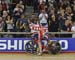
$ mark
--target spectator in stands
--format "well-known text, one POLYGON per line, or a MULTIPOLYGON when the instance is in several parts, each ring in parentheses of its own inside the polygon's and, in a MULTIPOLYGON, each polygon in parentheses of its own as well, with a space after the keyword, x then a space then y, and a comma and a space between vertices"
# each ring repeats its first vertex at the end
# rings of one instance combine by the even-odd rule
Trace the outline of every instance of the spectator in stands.
POLYGON ((5 0, 0 1, 2 2, 2 10, 7 10, 9 7, 5 0))
POLYGON ((34 23, 37 24, 37 19, 35 15, 33 13, 30 20, 30 23, 34 23))
POLYGON ((59 12, 58 21, 59 19, 59 27, 60 31, 61 29, 65 24, 66 16, 65 18, 65 13, 64 9, 60 9, 59 12))
MULTIPOLYGON (((0 32, 3 32, 3 24, 2 17, 0 17, 0 32)), ((4 36, 0 34, 0 37, 2 37, 4 36)))
MULTIPOLYGON (((72 32, 75 32, 75 21, 74 22, 71 29, 72 32)), ((72 38, 75 38, 75 33, 73 35, 72 33, 72 38)))
POLYGON ((23 23, 21 25, 21 29, 20 27, 21 31, 21 32, 25 32, 30 31, 29 29, 29 25, 27 19, 26 21, 25 17, 23 13, 21 16, 20 22, 23 23))
POLYGON ((55 15, 55 11, 53 7, 52 9, 50 9, 48 14, 49 16, 49 21, 51 17, 53 15, 55 15))
POLYGON ((23 5, 23 1, 19 1, 18 5, 19 3, 19 8, 20 8, 24 11, 25 10, 25 6, 23 5))
MULTIPOLYGON (((61 30, 61 32, 69 32, 71 29, 71 21, 67 20, 65 22, 65 26, 64 24, 61 30)), ((62 34, 62 36, 60 37, 71 37, 71 35, 69 36, 69 34, 62 34)))
POLYGON ((52 15, 51 17, 49 30, 51 31, 49 32, 58 32, 59 23, 55 16, 56 15, 52 15))
MULTIPOLYGON (((21 28, 22 22, 19 20, 16 21, 15 30, 14 28, 15 32, 21 32, 21 28)), ((15 34, 14 37, 21 37, 21 35, 17 34, 15 34)))
POLYGON ((8 14, 7 11, 3 11, 2 20, 3 18, 4 26, 3 24, 4 27, 3 28, 4 32, 7 32, 7 23, 6 22, 8 14))
POLYGON ((3 13, 2 17, 4 21, 7 19, 8 13, 5 9, 3 12, 3 13))
POLYGON ((14 26, 13 21, 13 17, 12 20, 10 16, 8 16, 6 21, 7 27, 7 31, 9 32, 13 32, 14 26))
MULTIPOLYGON (((72 19, 71 15, 69 16, 67 16, 68 24, 68 32, 71 32, 72 23, 72 19)), ((72 37, 72 34, 68 34, 68 37, 72 37)))
POLYGON ((22 22, 21 23, 19 19, 16 23, 16 27, 15 30, 16 32, 20 32, 20 29, 22 22))
POLYGON ((68 6, 67 8, 66 6, 65 15, 67 16, 72 14, 72 10, 70 6, 68 6))
POLYGON ((3 24, 2 17, 0 17, 0 32, 3 32, 3 24))
POLYGON ((57 12, 58 8, 57 4, 55 0, 50 0, 49 5, 50 9, 53 8, 55 9, 55 12, 57 12))
POLYGON ((45 10, 47 12, 48 11, 48 7, 44 1, 43 0, 42 4, 39 4, 39 12, 40 14, 41 10, 45 10))
POLYGON ((17 3, 16 7, 15 7, 13 12, 17 14, 16 15, 22 14, 23 13, 23 9, 24 9, 23 5, 21 6, 20 4, 22 3, 18 4, 17 3))
POLYGON ((16 21, 20 19, 21 15, 23 12, 22 7, 21 9, 19 4, 18 3, 14 9, 13 13, 14 23, 15 26, 16 22, 16 21))
MULTIPOLYGON (((52 15, 50 20, 49 31, 50 32, 58 32, 59 28, 59 21, 57 20, 55 15, 52 15)), ((52 36, 56 37, 57 35, 56 34, 52 34, 52 36)))
POLYGON ((72 20, 74 23, 75 19, 75 7, 74 5, 72 13, 74 13, 70 15, 72 15, 72 20))
POLYGON ((40 14, 39 13, 39 17, 40 23, 44 26, 48 24, 48 22, 47 24, 48 14, 44 11, 46 10, 42 10, 40 14))
POLYGON ((53 9, 54 9, 53 3, 49 3, 49 9, 48 7, 49 12, 53 9))
POLYGON ((74 9, 75 6, 75 0, 73 0, 72 4, 71 5, 74 9))
POLYGON ((0 0, 0 17, 2 14, 2 5, 0 0))

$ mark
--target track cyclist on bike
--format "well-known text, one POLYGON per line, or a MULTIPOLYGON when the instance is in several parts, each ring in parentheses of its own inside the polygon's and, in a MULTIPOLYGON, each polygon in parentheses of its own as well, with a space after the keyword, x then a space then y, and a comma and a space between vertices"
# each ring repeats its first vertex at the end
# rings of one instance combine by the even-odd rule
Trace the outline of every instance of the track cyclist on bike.
MULTIPOLYGON (((40 20, 39 24, 38 22, 36 23, 32 23, 30 24, 31 30, 32 34, 33 32, 33 37, 35 41, 36 39, 38 44, 39 50, 39 51, 38 55, 42 55, 43 50, 42 52, 42 47, 41 40, 45 37, 43 36, 48 37, 44 35, 46 34, 44 33, 48 32, 48 27, 47 22, 45 23, 41 23, 41 20, 40 20)), ((41 19, 41 18, 43 16, 39 15, 39 19, 41 19)), ((47 15, 45 16, 44 14, 45 18, 47 15)))
POLYGON ((48 28, 46 27, 44 27, 40 24, 33 24, 32 22, 31 27, 31 31, 33 34, 32 33, 32 38, 35 40, 37 40, 38 48, 39 46, 39 51, 38 55, 42 55, 42 47, 41 40, 45 37, 48 37, 46 36, 45 36, 45 32, 48 32, 48 28))

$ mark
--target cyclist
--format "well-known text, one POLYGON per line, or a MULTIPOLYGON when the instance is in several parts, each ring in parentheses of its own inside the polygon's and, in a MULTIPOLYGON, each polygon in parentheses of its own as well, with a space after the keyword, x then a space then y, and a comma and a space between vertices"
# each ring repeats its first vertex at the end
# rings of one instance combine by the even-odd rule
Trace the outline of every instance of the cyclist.
POLYGON ((42 55, 42 46, 41 41, 44 37, 44 33, 47 32, 48 32, 48 30, 47 26, 44 26, 38 23, 37 24, 33 23, 30 24, 31 30, 31 31, 33 34, 33 36, 32 36, 34 40, 37 40, 38 46, 39 47, 39 51, 38 55, 42 55))

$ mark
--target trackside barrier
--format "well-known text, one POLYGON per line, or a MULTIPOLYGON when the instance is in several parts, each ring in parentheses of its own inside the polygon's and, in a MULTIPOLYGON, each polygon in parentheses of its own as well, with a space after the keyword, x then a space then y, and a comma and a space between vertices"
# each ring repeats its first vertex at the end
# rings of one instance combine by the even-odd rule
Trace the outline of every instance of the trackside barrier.
MULTIPOLYGON (((30 38, 0 38, 0 52, 25 52, 25 45, 29 40, 33 40, 30 38)), ((75 52, 75 38, 50 38, 51 41, 55 40, 59 41, 60 45, 61 43, 62 48, 62 52, 75 52)), ((27 32, 0 32, 0 34, 31 34, 33 33, 27 32)), ((48 33, 55 34, 71 34, 75 33, 75 32, 50 32, 48 33)))
MULTIPOLYGON (((0 32, 0 34, 33 34, 30 32, 0 32)), ((75 32, 47 32, 50 34, 74 34, 75 32)))

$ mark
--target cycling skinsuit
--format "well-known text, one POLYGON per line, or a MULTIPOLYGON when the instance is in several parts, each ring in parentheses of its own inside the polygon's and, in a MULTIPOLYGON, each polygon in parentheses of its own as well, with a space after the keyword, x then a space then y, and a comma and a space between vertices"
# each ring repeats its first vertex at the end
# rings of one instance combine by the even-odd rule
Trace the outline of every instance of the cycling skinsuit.
POLYGON ((48 32, 48 27, 47 26, 43 26, 40 24, 30 24, 31 31, 33 34, 33 38, 36 38, 42 40, 44 36, 45 33, 48 32))

